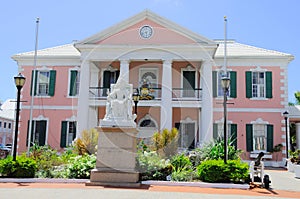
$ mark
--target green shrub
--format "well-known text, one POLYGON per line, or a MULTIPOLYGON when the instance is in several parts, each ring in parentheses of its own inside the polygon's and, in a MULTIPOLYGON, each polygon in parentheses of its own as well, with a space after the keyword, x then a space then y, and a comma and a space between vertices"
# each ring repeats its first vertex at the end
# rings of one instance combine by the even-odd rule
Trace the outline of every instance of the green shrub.
POLYGON ((82 156, 78 156, 71 158, 70 162, 67 168, 68 176, 70 178, 84 179, 88 179, 90 176, 90 174, 91 170, 95 168, 96 164, 96 159, 97 159, 95 155, 84 155, 82 156))
POLYGON ((35 161, 33 159, 29 158, 24 155, 20 156, 17 156, 16 161, 13 161, 13 158, 10 156, 5 159, 1 160, 0 161, 0 174, 3 176, 7 177, 24 178, 33 178, 37 169, 37 165, 35 161))
POLYGON ((201 180, 205 182, 223 182, 221 183, 228 182, 240 183, 243 182, 248 179, 249 168, 247 163, 244 163, 239 160, 228 160, 226 165, 223 160, 206 160, 208 161, 203 161, 197 168, 198 175, 200 179, 201 180))
POLYGON ((154 151, 149 152, 145 151, 139 151, 137 157, 137 169, 141 174, 141 180, 166 180, 166 177, 171 174, 171 166, 168 160, 166 160, 162 158, 154 151))

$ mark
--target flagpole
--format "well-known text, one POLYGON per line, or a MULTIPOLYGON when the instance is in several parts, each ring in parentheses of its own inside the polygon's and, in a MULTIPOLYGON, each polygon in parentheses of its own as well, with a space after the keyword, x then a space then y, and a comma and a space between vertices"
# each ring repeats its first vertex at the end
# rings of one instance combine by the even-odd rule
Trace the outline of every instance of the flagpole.
POLYGON ((227 18, 228 17, 224 16, 224 72, 227 77, 227 18))
POLYGON ((29 127, 28 131, 27 156, 31 155, 30 154, 31 135, 32 129, 33 111, 34 100, 34 96, 36 87, 35 81, 36 77, 36 72, 37 58, 38 40, 39 21, 39 18, 37 18, 36 21, 36 26, 35 43, 34 59, 33 70, 33 78, 32 76, 33 81, 31 93, 31 97, 30 112, 29 127))

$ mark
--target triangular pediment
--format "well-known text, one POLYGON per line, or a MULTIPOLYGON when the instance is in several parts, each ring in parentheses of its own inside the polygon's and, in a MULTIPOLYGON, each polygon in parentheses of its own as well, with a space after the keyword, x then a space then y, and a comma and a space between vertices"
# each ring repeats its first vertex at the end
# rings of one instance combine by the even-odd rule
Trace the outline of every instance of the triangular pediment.
POLYGON ((187 29, 148 10, 146 10, 125 20, 111 27, 100 32, 77 43, 78 45, 91 44, 115 45, 130 44, 134 45, 153 44, 159 44, 157 45, 166 44, 190 44, 213 45, 217 45, 214 41, 206 38, 187 29), (152 29, 152 35, 148 38, 142 38, 140 31, 143 26, 150 26, 152 29))

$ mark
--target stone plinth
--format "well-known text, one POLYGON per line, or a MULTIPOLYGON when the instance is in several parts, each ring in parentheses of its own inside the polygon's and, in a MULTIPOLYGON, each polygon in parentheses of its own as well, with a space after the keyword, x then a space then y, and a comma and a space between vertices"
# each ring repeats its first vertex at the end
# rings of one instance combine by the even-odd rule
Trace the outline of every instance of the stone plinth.
POLYGON ((119 186, 131 186, 135 187, 141 185, 137 182, 139 181, 139 173, 135 170, 136 164, 136 138, 137 132, 136 128, 124 127, 98 127, 97 129, 99 133, 98 144, 97 159, 96 164, 96 168, 91 171, 90 183, 89 181, 86 185, 99 185, 106 186, 104 185, 119 186))

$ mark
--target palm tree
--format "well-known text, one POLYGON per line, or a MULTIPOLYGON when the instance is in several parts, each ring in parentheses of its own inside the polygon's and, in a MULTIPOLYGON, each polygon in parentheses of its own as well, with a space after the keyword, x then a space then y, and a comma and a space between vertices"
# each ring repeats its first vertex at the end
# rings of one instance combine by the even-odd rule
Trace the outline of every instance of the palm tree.
POLYGON ((296 105, 300 105, 300 91, 296 91, 294 94, 296 101, 295 105, 296 103, 296 105))

